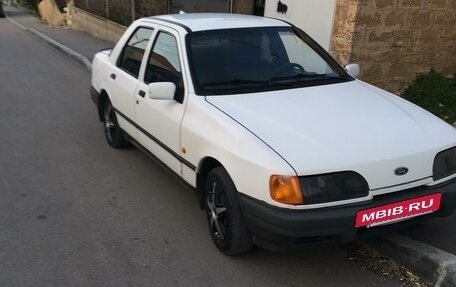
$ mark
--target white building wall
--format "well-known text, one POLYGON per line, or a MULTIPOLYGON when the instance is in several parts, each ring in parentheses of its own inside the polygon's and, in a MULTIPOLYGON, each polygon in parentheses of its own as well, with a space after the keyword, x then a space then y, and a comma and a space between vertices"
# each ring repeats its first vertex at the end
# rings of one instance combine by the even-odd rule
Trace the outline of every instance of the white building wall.
POLYGON ((281 13, 277 11, 279 0, 270 0, 266 0, 265 5, 265 16, 269 17, 282 19, 291 23, 302 29, 321 45, 324 48, 329 52, 335 10, 336 4, 336 0, 280 0, 282 4, 286 5, 288 9, 286 13, 281 13))

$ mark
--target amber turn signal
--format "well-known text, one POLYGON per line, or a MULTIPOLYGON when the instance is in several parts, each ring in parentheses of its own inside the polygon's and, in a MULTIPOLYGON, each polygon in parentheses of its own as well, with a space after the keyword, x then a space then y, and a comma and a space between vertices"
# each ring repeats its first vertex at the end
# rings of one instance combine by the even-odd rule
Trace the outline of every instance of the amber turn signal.
POLYGON ((299 182, 298 178, 295 176, 288 176, 272 175, 270 178, 270 195, 272 199, 278 202, 285 204, 290 204, 294 205, 303 204, 303 199, 299 182))

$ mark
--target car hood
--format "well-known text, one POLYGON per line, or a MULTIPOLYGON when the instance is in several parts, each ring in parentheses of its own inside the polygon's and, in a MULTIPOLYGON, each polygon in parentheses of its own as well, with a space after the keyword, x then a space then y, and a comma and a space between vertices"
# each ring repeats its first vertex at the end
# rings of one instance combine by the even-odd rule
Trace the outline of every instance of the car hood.
POLYGON ((288 162, 298 175, 306 175, 351 170, 358 172, 367 180, 371 189, 379 189, 426 179, 432 177, 432 166, 435 155, 442 150, 456 144, 456 131, 452 127, 426 111, 396 96, 357 80, 344 83, 250 94, 222 96, 207 96, 206 100, 257 136, 288 162), (406 175, 398 176, 394 174, 394 170, 400 167, 406 167, 409 171, 406 175))

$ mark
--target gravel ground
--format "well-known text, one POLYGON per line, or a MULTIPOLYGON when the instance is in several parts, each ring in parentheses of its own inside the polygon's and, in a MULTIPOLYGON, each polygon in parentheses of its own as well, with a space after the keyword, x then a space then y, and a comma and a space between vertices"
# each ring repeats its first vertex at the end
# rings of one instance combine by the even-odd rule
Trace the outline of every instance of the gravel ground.
POLYGON ((403 266, 397 263, 393 260, 381 254, 375 249, 362 240, 354 243, 347 244, 342 247, 347 254, 348 260, 354 265, 361 269, 371 271, 383 277, 397 279, 403 282, 403 286, 427 287, 431 287, 431 285, 414 275, 403 266))

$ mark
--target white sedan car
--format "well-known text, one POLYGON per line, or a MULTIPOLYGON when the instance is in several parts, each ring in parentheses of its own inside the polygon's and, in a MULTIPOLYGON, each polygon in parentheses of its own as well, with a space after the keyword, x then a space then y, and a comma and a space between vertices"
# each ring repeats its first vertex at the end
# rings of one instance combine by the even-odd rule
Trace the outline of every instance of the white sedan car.
POLYGON ((357 65, 340 66, 332 57, 304 32, 288 23, 279 20, 252 16, 223 14, 184 14, 151 17, 138 20, 131 25, 113 49, 99 52, 93 60, 91 97, 97 106, 99 118, 103 123, 107 141, 114 148, 124 147, 131 143, 168 167, 195 190, 201 207, 206 210, 210 233, 217 248, 228 256, 247 252, 255 244, 271 249, 291 248, 322 240, 348 242, 366 234, 377 233, 388 227, 398 227, 435 216, 447 216, 454 211, 456 204, 456 130, 430 113, 396 96, 356 79, 359 69, 357 65))

